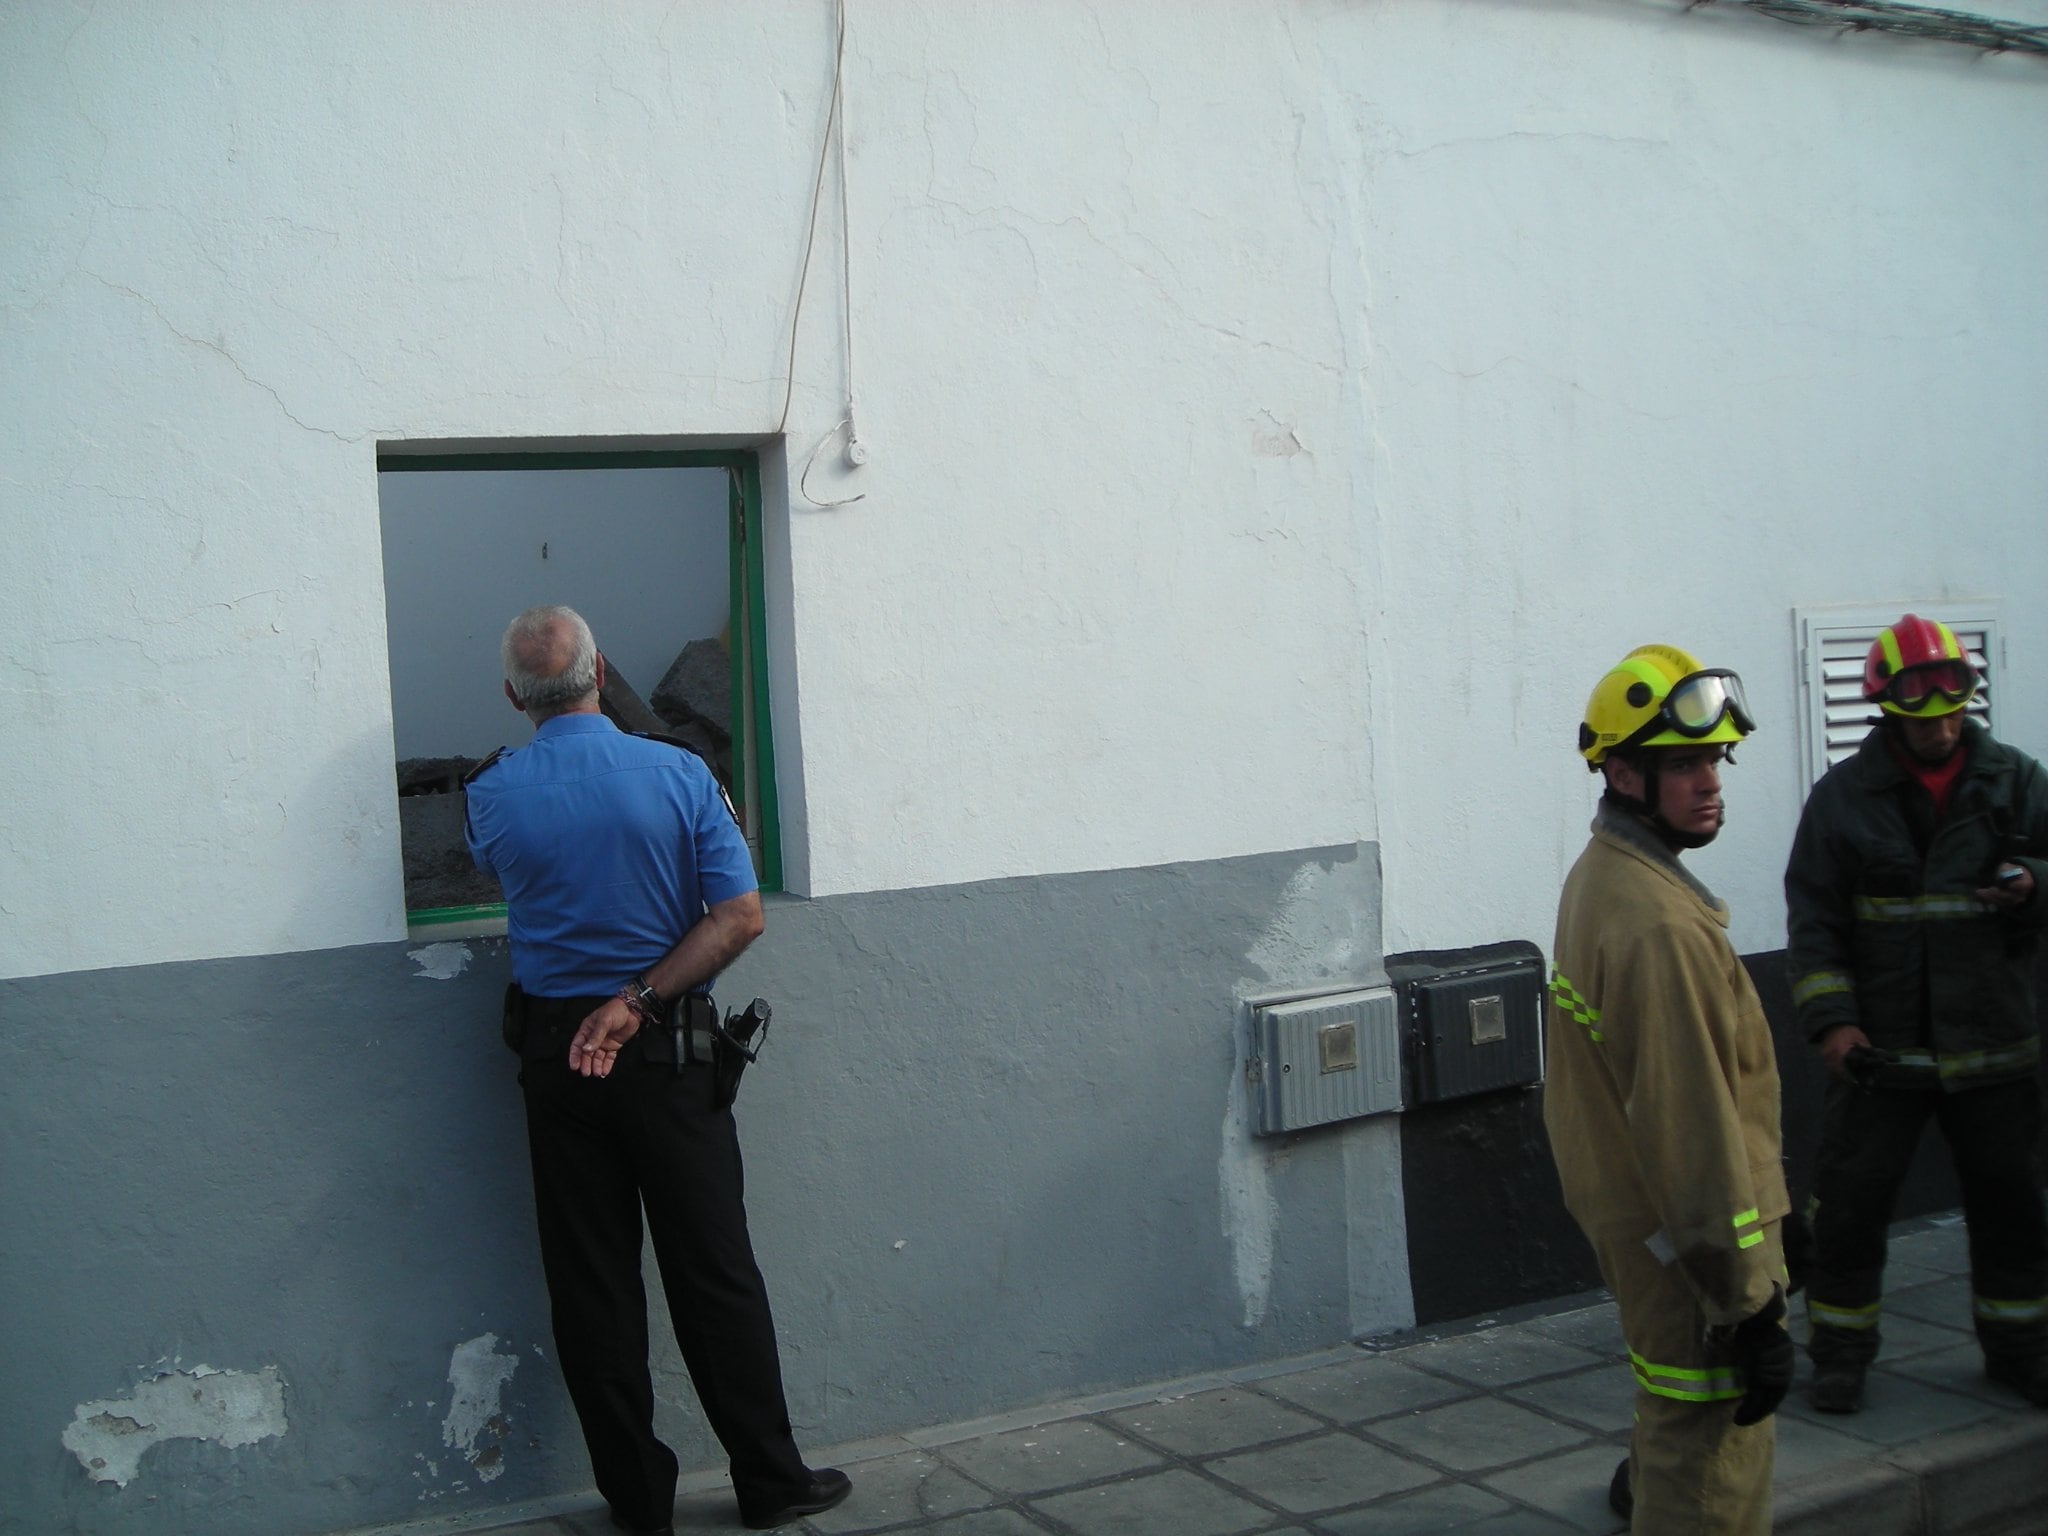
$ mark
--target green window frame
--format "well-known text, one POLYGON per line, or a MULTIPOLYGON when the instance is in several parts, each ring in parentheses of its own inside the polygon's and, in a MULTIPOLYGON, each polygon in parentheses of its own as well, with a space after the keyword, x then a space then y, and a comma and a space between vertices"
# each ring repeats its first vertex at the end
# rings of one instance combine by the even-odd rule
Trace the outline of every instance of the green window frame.
MULTIPOLYGON (((558 471, 659 468, 705 468, 725 470, 728 478, 728 572, 733 641, 731 650, 732 794, 764 893, 782 890, 783 870, 770 706, 764 591, 762 479, 758 454, 742 449, 595 450, 408 452, 402 443, 380 447, 376 468, 380 474, 464 471, 558 471)), ((502 902, 406 911, 410 938, 450 938, 502 931, 506 908, 502 902)))

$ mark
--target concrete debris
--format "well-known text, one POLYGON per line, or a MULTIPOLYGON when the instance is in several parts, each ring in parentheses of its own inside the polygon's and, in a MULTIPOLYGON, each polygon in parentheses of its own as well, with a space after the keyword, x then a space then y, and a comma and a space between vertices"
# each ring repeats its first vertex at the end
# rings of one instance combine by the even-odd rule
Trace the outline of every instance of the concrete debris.
POLYGON ((724 644, 715 638, 688 642, 649 696, 655 712, 676 726, 695 721, 730 742, 732 674, 730 656, 724 644))
POLYGON ((605 716, 622 730, 643 733, 664 733, 667 729, 661 718, 646 704, 621 672, 606 657, 604 681, 600 689, 600 707, 605 716))
MULTIPOLYGON (((463 778, 481 759, 458 756, 408 758, 397 763, 407 911, 411 912, 499 903, 504 899, 497 881, 474 868, 465 844, 463 778)), ((607 656, 599 707, 620 729, 682 740, 704 757, 728 793, 732 791, 731 662, 724 641, 714 638, 688 641, 653 692, 651 708, 607 656)))
MULTIPOLYGON (((503 900, 498 881, 474 867, 464 839, 465 798, 458 786, 452 793, 402 795, 399 806, 407 909, 411 911, 495 903, 503 900)), ((399 764, 401 776, 407 764, 399 764)))
POLYGON ((411 758, 402 760, 397 765, 398 792, 401 798, 423 795, 449 793, 459 790, 462 778, 479 759, 456 756, 411 758))

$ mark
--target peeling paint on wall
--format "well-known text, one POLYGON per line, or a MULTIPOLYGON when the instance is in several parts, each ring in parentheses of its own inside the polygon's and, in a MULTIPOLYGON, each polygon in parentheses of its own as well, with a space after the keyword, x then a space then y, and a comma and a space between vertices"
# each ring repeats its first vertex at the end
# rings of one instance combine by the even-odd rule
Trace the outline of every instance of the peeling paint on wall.
POLYGON ((458 942, 440 942, 409 951, 407 956, 420 966, 419 979, 448 980, 457 977, 468 967, 472 957, 469 946, 458 942))
POLYGON ((208 1439, 230 1450, 284 1434, 287 1427, 283 1382, 274 1366, 255 1373, 220 1371, 201 1364, 188 1371, 166 1371, 140 1384, 132 1398, 81 1403, 61 1439, 93 1480, 125 1487, 137 1474, 142 1455, 155 1444, 174 1439, 208 1439))
POLYGON ((1271 922, 1250 947, 1246 957, 1259 980, 1246 984, 1248 991, 1263 987, 1352 982, 1368 983, 1385 979, 1378 924, 1380 895, 1377 870, 1368 850, 1361 850, 1358 857, 1341 862, 1312 861, 1303 865, 1289 881, 1271 922))
MULTIPOLYGON (((1376 865, 1361 850, 1361 856, 1342 862, 1304 864, 1287 883, 1271 921, 1250 946, 1245 958, 1255 973, 1238 984, 1239 1000, 1276 986, 1312 986, 1362 981, 1384 975, 1377 928, 1378 898, 1376 865)), ((1240 1008, 1237 1045, 1221 1130, 1218 1166, 1222 1232, 1231 1246, 1234 1271, 1242 1303, 1243 1326, 1250 1329, 1262 1323, 1270 1300, 1278 1213, 1268 1174, 1275 1160, 1286 1156, 1285 1142, 1261 1143, 1252 1133, 1253 1111, 1245 1069, 1253 1054, 1248 1018, 1240 1008)))
POLYGON ((1251 1131, 1252 1110, 1245 1068, 1250 1057, 1249 1020, 1240 1020, 1238 1045, 1225 1107, 1218 1166, 1222 1231, 1231 1248, 1234 1273, 1241 1299, 1243 1327, 1250 1329, 1262 1322, 1270 1299, 1277 1211, 1270 1187, 1266 1150, 1257 1145, 1251 1131))
POLYGON ((495 1353, 496 1334, 488 1333, 458 1345, 451 1358, 447 1376, 454 1394, 442 1427, 443 1443, 464 1455, 482 1482, 491 1482, 505 1471, 500 1443, 509 1432, 511 1422, 499 1409, 501 1390, 515 1372, 519 1361, 515 1355, 495 1353))

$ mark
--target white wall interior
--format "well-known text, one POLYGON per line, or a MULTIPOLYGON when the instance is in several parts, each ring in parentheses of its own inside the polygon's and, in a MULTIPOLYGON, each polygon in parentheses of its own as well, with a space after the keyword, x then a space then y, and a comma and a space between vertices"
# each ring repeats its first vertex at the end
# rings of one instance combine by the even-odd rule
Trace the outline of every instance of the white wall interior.
POLYGON ((792 447, 790 482, 856 395, 866 467, 823 454, 809 489, 769 515, 777 708, 801 719, 793 886, 821 894, 1381 841, 1390 948, 1541 938, 1592 799, 1569 743, 1591 679, 1631 644, 1664 636, 1745 672, 1763 725, 1732 782, 1730 832, 1698 862, 1734 902, 1744 948, 1778 942, 1777 875, 1798 806, 1791 609, 1811 603, 2010 598, 2004 734, 2048 747, 2048 617, 2023 598, 2043 588, 2048 221, 2048 74, 2038 61, 1651 0, 1392 0, 1373 6, 1052 0, 1027 7, 855 0, 846 10, 844 228, 828 166, 790 382, 791 334, 832 87, 835 9, 823 0, 311 4, 200 0, 176 7, 11 7, 0 19, 0 187, 13 237, 0 252, 0 472, 16 554, 0 572, 12 813, 0 841, 0 975, 396 940, 401 908, 376 450, 380 440, 716 439, 792 447))
POLYGON ((522 744, 529 728, 511 710, 500 690, 499 640, 511 617, 529 607, 556 602, 574 608, 590 623, 601 650, 645 700, 687 642, 724 633, 730 604, 728 549, 728 473, 720 468, 647 468, 388 471, 378 477, 395 749, 398 758, 485 754, 502 743, 522 744))

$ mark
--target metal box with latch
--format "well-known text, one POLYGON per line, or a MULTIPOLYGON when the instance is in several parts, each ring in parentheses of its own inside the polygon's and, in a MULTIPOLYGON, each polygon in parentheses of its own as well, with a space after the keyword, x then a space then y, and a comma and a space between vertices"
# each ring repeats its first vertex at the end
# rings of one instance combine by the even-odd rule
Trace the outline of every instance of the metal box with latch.
POLYGON ((1409 1078, 1408 1103, 1432 1103, 1500 1089, 1531 1085, 1541 1080, 1542 954, 1532 942, 1514 941, 1464 950, 1421 952, 1388 958, 1387 968, 1400 1000, 1403 1051, 1409 1078))
POLYGON ((1256 1006, 1252 1009, 1253 1057, 1250 1068, 1259 1135, 1271 1135, 1401 1108, 1400 1048, 1395 994, 1391 988, 1379 987, 1256 1006))

